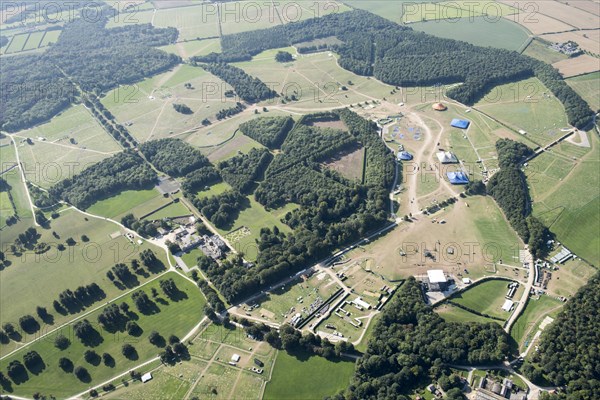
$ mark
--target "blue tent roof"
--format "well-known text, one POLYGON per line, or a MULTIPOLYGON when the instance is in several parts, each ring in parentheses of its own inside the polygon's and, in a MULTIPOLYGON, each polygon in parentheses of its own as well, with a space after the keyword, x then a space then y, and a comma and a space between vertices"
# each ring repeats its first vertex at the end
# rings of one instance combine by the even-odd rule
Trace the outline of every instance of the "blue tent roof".
POLYGON ((451 184, 459 185, 462 184, 468 184, 469 180, 467 176, 464 172, 460 171, 456 171, 458 172, 447 172, 447 176, 451 184))
POLYGON ((399 160, 407 161, 413 159, 413 155, 406 151, 401 151, 403 152, 399 152, 397 156, 399 160))
POLYGON ((454 127, 462 129, 466 129, 469 125, 470 123, 468 120, 454 119, 451 122, 451 126, 454 127))

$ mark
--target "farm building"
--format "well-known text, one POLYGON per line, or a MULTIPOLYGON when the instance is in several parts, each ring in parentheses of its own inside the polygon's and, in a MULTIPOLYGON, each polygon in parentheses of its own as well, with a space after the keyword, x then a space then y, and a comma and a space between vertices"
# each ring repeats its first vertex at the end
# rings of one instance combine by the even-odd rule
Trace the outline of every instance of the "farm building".
POLYGON ((231 361, 236 363, 240 361, 241 358, 240 355, 237 354, 233 354, 231 358, 231 361))
POLYGON ((444 104, 440 103, 436 103, 432 105, 433 110, 439 111, 443 111, 447 110, 447 108, 444 104))
POLYGON ((565 247, 563 245, 563 247, 560 252, 551 258, 550 261, 554 263, 562 263, 573 257, 573 253, 565 247))
POLYGON ((429 285, 429 291, 445 291, 448 285, 446 277, 443 270, 427 270, 427 274, 429 285))
POLYGON ((457 128, 464 129, 468 128, 468 127, 470 123, 468 120, 454 119, 451 122, 451 126, 457 128))
POLYGON ((461 171, 456 171, 458 172, 447 172, 447 176, 451 184, 460 185, 469 183, 469 179, 465 173, 461 171))
POLYGON ((510 311, 513 306, 514 302, 512 300, 506 299, 502 307, 502 311, 503 310, 507 312, 511 312, 510 311))
POLYGON ((445 164, 454 163, 458 163, 458 159, 452 152, 442 151, 437 153, 436 154, 436 155, 440 163, 445 164))
POLYGON ((371 309, 371 305, 365 301, 360 298, 362 297, 358 297, 351 302, 356 305, 365 309, 371 309))
POLYGON ((407 161, 411 160, 413 159, 413 155, 410 153, 406 151, 400 151, 397 156, 398 160, 407 161))

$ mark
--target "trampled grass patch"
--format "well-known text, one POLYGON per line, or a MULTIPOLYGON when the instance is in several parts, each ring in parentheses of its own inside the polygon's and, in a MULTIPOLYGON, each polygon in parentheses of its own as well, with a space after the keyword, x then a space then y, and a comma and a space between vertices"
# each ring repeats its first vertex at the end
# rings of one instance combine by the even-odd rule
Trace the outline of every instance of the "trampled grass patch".
POLYGON ((354 370, 355 364, 350 361, 331 361, 319 356, 309 356, 305 354, 291 355, 281 350, 277 355, 276 366, 273 372, 271 381, 267 383, 263 399, 267 400, 298 399, 298 400, 322 398, 326 396, 330 396, 347 387, 354 370))

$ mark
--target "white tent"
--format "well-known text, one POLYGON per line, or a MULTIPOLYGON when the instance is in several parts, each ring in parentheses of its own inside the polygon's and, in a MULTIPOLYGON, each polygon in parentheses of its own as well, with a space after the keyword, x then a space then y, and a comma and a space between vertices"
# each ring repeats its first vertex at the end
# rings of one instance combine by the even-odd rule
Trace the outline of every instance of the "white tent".
POLYGON ((436 154, 436 155, 440 163, 444 164, 451 163, 458 163, 458 159, 457 158, 453 153, 449 152, 442 151, 437 153, 436 154))

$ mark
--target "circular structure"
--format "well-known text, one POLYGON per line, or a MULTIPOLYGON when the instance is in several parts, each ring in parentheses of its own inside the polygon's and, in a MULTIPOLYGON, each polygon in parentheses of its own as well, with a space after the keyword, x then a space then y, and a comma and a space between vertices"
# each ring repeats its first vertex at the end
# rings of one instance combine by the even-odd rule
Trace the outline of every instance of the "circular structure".
POLYGON ((447 108, 444 104, 440 103, 436 103, 432 105, 432 108, 437 111, 443 111, 447 110, 447 108))

